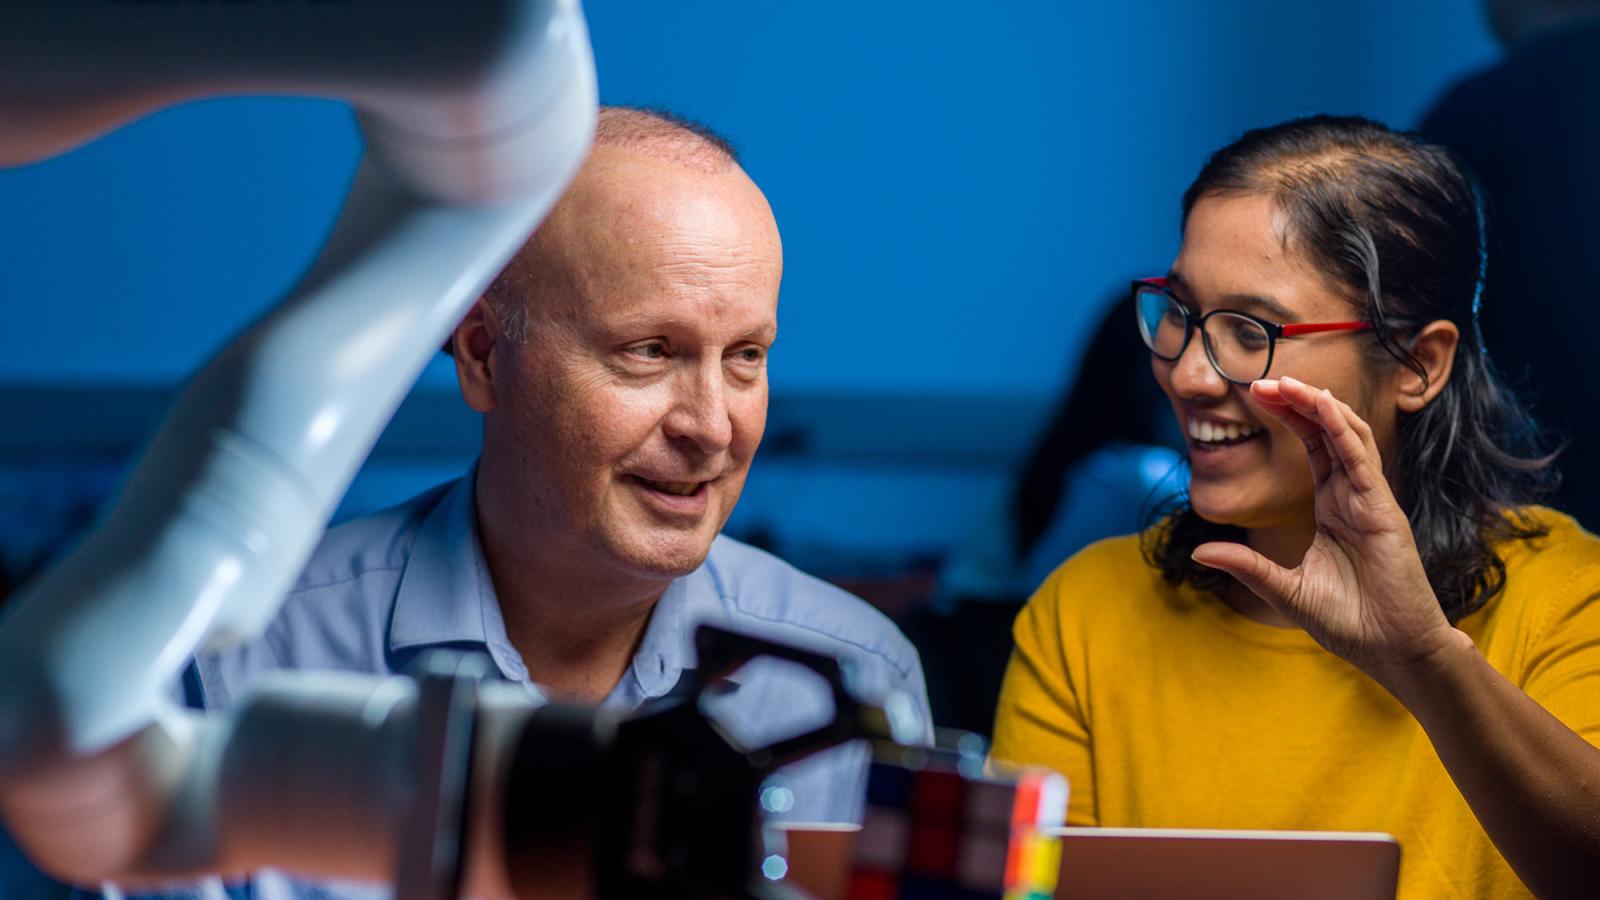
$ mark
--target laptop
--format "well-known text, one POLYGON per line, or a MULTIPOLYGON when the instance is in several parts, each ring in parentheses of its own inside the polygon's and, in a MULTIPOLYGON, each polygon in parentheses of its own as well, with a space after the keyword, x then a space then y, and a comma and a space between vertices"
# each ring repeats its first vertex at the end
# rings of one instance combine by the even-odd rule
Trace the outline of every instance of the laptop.
MULTIPOLYGON (((1061 840, 1061 868, 1055 900, 1113 900, 1155 897, 1194 900, 1295 897, 1307 900, 1394 900, 1401 852, 1394 837, 1379 833, 1107 828, 1053 828, 1061 840)), ((785 883, 821 900, 837 900, 845 895, 856 830, 855 826, 781 825, 769 838, 781 843, 787 862, 785 883)))
POLYGON ((1156 897, 1208 900, 1212 898, 1298 898, 1302 900, 1394 900, 1401 856, 1398 842, 1391 835, 1366 832, 1263 831, 1068 827, 1052 830, 1061 837, 1062 860, 1055 900, 1103 900, 1156 897))

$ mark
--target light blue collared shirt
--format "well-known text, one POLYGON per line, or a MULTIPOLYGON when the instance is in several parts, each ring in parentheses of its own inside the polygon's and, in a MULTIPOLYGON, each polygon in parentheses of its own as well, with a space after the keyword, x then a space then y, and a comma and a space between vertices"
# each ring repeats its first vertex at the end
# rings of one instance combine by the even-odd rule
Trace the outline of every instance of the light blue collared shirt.
MULTIPOLYGON (((386 674, 403 672, 420 651, 438 647, 487 651, 503 678, 525 685, 536 700, 543 698, 508 636, 477 532, 471 475, 398 506, 330 529, 268 630, 249 645, 196 661, 206 708, 230 707, 261 673, 275 669, 336 670, 386 674)), ((913 699, 925 740, 932 738, 922 667, 914 648, 885 616, 847 592, 807 575, 771 555, 726 537, 718 537, 700 568, 672 582, 658 602, 631 665, 602 705, 626 711, 667 693, 694 663, 693 630, 702 621, 849 659, 860 678, 855 687, 871 697, 900 689, 913 699)), ((805 730, 831 715, 831 698, 816 676, 784 664, 755 662, 734 675, 735 689, 710 703, 717 718, 741 741, 761 745, 805 730)), ((868 760, 866 747, 854 743, 828 751, 780 771, 793 805, 775 817, 791 821, 860 821, 868 760)), ((388 892, 367 886, 309 885, 263 872, 251 886, 255 897, 386 897, 388 892)), ((220 896, 220 883, 203 887, 198 896, 220 896)))

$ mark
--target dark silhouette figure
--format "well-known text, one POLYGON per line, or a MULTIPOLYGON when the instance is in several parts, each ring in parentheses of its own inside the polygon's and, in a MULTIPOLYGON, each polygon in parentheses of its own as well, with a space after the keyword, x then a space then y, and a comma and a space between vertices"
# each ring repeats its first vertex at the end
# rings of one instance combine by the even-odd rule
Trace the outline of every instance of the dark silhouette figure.
POLYGON ((1151 374, 1149 353, 1138 338, 1129 291, 1120 288, 1110 300, 1068 386, 1037 441, 1027 453, 1003 502, 947 560, 933 607, 913 617, 906 630, 922 654, 935 723, 983 734, 990 732, 1004 669, 1012 648, 1011 624, 1024 602, 1049 572, 1083 546, 1101 538, 1139 531, 1153 502, 1182 487, 1179 456, 1171 447, 1180 442, 1164 399, 1151 374))
POLYGON ((1455 151, 1475 173, 1488 216, 1488 263, 1480 317, 1488 349, 1507 379, 1525 395, 1533 411, 1566 445, 1558 461, 1563 479, 1550 504, 1571 514, 1592 531, 1600 527, 1600 405, 1592 396, 1600 350, 1600 304, 1590 287, 1600 251, 1600 47, 1600 4, 1591 0, 1506 0, 1486 3, 1489 19, 1508 47, 1504 60, 1452 87, 1427 116, 1420 130, 1426 137, 1455 151))

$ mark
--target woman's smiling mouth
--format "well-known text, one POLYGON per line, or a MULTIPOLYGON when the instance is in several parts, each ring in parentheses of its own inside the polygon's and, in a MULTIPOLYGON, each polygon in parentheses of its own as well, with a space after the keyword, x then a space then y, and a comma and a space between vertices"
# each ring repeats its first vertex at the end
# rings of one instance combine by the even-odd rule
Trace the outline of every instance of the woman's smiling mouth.
POLYGON ((1201 419, 1191 416, 1188 420, 1187 432, 1192 444, 1200 449, 1216 449, 1236 445, 1257 436, 1264 431, 1263 427, 1243 423, 1201 419))

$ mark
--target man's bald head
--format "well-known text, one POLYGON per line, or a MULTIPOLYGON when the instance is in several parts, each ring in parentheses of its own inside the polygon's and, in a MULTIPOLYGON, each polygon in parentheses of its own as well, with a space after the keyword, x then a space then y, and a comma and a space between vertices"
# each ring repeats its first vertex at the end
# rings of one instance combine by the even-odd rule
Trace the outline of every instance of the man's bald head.
POLYGON ((667 580, 699 567, 737 500, 766 423, 768 353, 776 337, 783 250, 771 208, 721 140, 662 114, 610 108, 601 114, 596 143, 569 188, 482 303, 476 304, 453 333, 452 345, 464 401, 483 414, 484 435, 476 486, 481 534, 498 586, 509 566, 525 572, 527 583, 580 585, 586 602, 609 579, 631 591, 660 592, 667 580))
POLYGON ((665 111, 620 106, 602 108, 599 113, 593 142, 595 147, 612 147, 632 150, 664 160, 709 173, 723 172, 739 164, 737 153, 728 140, 705 126, 665 111))
MULTIPOLYGON (((566 195, 549 216, 553 220, 567 211, 598 170, 607 166, 613 150, 638 155, 704 175, 743 175, 736 151, 728 140, 705 126, 666 111, 610 105, 599 110, 593 144, 589 155, 566 195)), ((540 246, 549 235, 535 234, 484 293, 500 324, 502 333, 518 344, 525 339, 528 327, 527 304, 551 281, 550 265, 559 263, 540 246)))

